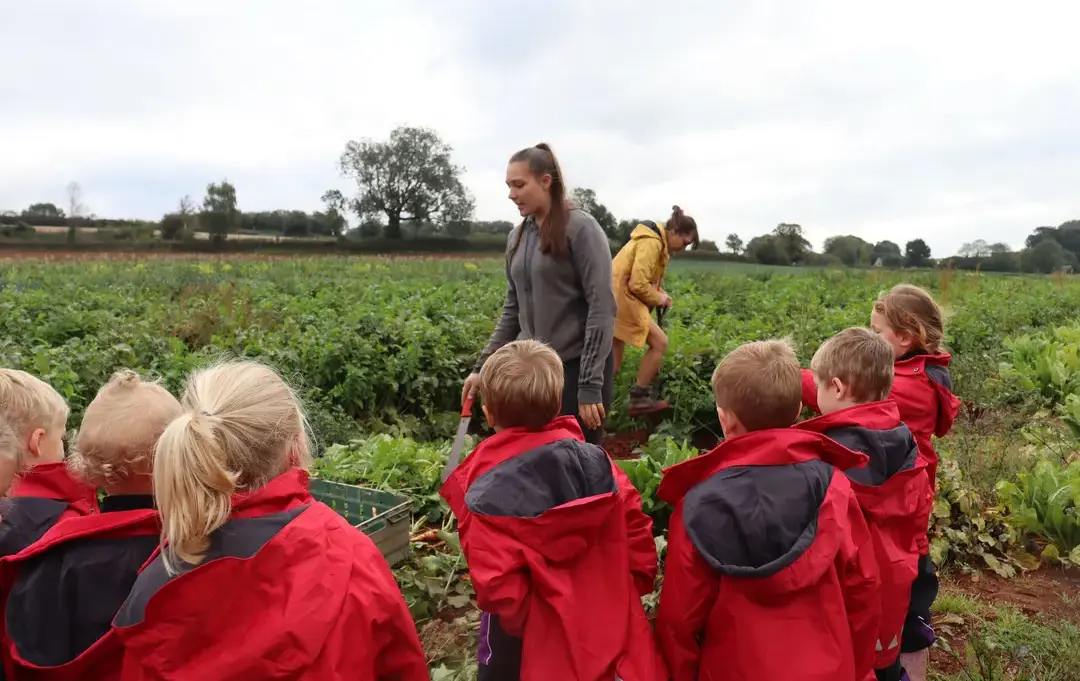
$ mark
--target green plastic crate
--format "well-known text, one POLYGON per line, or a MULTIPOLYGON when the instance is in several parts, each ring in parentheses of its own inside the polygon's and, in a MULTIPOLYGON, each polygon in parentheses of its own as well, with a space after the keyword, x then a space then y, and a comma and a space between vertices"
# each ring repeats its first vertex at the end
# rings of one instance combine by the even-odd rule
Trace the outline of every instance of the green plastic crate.
POLYGON ((410 544, 412 501, 410 496, 313 478, 310 482, 310 490, 313 497, 329 506, 370 537, 392 567, 401 561, 407 556, 410 544))

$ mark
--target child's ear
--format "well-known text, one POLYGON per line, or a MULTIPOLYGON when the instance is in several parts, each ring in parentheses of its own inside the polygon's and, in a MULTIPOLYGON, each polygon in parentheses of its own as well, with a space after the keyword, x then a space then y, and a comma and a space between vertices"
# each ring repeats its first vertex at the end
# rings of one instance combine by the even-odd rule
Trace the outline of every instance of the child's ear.
POLYGON ((32 431, 32 432, 27 443, 27 449, 31 457, 36 459, 41 457, 41 440, 45 437, 46 433, 43 429, 39 428, 32 431))
POLYGON ((829 384, 829 390, 834 391, 838 401, 846 399, 850 396, 850 389, 839 378, 831 378, 829 384))
POLYGON ((723 408, 717 407, 717 412, 722 431, 726 436, 733 432, 738 423, 737 419, 732 413, 725 410, 723 408))
POLYGON ((497 425, 493 420, 490 412, 486 404, 481 404, 481 408, 485 418, 489 425, 494 429, 497 425))

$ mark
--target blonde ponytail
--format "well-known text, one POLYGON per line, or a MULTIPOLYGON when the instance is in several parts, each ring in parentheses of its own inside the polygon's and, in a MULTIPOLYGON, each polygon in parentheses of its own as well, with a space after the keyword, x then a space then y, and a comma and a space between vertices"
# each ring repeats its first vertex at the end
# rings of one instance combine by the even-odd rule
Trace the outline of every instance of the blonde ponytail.
POLYGON ((181 402, 185 412, 171 423, 158 440, 154 464, 154 487, 163 524, 162 545, 165 564, 172 573, 178 572, 183 564, 196 565, 204 559, 212 534, 227 522, 232 511, 231 500, 236 492, 256 490, 294 465, 305 467, 310 459, 306 420, 296 395, 274 370, 255 362, 226 362, 192 374, 181 402))

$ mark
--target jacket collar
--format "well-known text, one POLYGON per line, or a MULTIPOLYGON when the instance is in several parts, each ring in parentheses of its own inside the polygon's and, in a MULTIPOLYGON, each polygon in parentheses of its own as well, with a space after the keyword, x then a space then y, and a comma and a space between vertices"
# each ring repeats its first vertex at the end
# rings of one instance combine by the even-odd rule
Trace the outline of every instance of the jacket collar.
POLYGON ((309 490, 309 473, 303 469, 293 468, 275 478, 264 486, 253 491, 234 494, 232 498, 232 518, 259 517, 293 509, 314 502, 309 490))
POLYGON ((865 465, 868 459, 866 455, 850 450, 822 434, 793 428, 782 428, 757 431, 723 441, 712 451, 666 469, 657 496, 670 503, 675 503, 699 482, 724 469, 740 466, 781 466, 819 459, 841 470, 845 470, 865 465))
POLYGON ((795 424, 794 429, 820 433, 824 433, 835 428, 858 427, 873 430, 885 430, 897 427, 901 424, 898 408, 894 402, 886 400, 859 404, 795 424))
POLYGON ((37 465, 17 475, 11 493, 12 497, 32 497, 63 501, 73 504, 79 502, 88 501, 96 508, 96 492, 93 487, 82 483, 72 476, 64 462, 37 465))
POLYGON ((447 484, 452 483, 452 487, 458 487, 463 490, 468 488, 472 481, 486 472, 512 458, 541 446, 565 439, 584 441, 584 436, 575 416, 559 416, 539 430, 531 430, 521 427, 511 428, 501 431, 481 442, 451 474, 447 480, 447 484))

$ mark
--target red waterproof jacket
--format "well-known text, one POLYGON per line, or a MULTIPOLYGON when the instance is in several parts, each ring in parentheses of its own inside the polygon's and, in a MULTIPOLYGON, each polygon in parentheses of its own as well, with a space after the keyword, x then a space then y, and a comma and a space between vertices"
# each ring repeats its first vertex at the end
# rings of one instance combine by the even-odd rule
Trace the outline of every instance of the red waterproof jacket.
POLYGON ((880 608, 880 583, 870 534, 847 477, 836 472, 866 463, 866 458, 817 433, 787 429, 769 429, 729 439, 710 452, 667 469, 657 494, 674 507, 655 633, 675 681, 772 681, 794 677, 802 681, 865 681, 873 678, 873 660, 880 608))
POLYGON ((372 542, 335 512, 309 495, 307 473, 298 469, 287 472, 254 492, 234 496, 232 518, 211 537, 210 549, 202 564, 172 576, 165 568, 160 552, 146 565, 113 623, 124 646, 122 681, 197 681, 235 679, 307 681, 428 681, 428 671, 412 619, 387 564, 372 542))
MULTIPOLYGON (((948 368, 950 361, 950 354, 910 354, 896 361, 894 382, 888 399, 897 404, 901 420, 908 426, 915 438, 919 448, 919 457, 927 462, 927 473, 932 485, 936 486, 936 473, 938 465, 938 457, 932 443, 931 436, 944 437, 950 430, 961 406, 961 401, 952 392, 952 379, 948 368)), ((809 370, 803 370, 803 403, 819 413, 813 375, 809 370)))
POLYGON ((98 512, 98 507, 95 489, 76 480, 69 472, 64 462, 36 465, 17 476, 8 499, 0 500, 0 557, 16 554, 39 539, 61 519, 83 516, 98 512))
MULTIPOLYGON (((652 590, 658 566, 650 519, 642 512, 640 495, 602 448, 585 443, 575 417, 559 417, 539 432, 517 428, 505 430, 484 441, 448 478, 441 491, 458 520, 460 538, 481 610, 496 617, 504 632, 521 639, 521 681, 611 681, 616 675, 624 681, 662 681, 668 678, 639 598, 652 590)), ((488 641, 480 640, 480 663, 489 658, 488 641)))
POLYGON ((0 561, 0 659, 9 678, 24 681, 109 681, 119 679, 123 652, 119 640, 111 630, 111 620, 125 600, 141 569, 157 547, 161 528, 159 516, 153 508, 153 497, 108 497, 102 505, 105 511, 110 501, 145 500, 141 507, 67 519, 54 526, 38 541, 20 553, 0 561))
POLYGON ((900 652, 901 636, 910 601, 911 588, 917 574, 919 556, 928 553, 927 532, 933 501, 933 491, 926 472, 927 462, 919 460, 916 442, 907 426, 901 422, 896 404, 888 400, 855 406, 797 424, 795 428, 824 434, 851 449, 869 456, 869 465, 845 471, 862 509, 873 541, 881 582, 882 613, 876 645, 875 669, 884 669, 893 664, 900 652))

